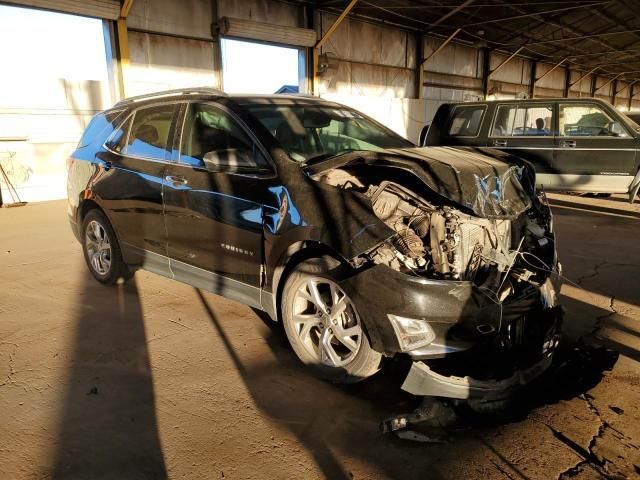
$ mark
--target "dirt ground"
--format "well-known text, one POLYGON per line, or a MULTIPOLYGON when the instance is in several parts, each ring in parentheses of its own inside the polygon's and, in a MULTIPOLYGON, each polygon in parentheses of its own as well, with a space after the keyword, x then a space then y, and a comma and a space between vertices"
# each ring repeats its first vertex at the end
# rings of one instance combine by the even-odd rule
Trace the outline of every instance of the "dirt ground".
POLYGON ((0 210, 0 479, 53 478, 94 479, 242 479, 287 478, 371 479, 388 478, 468 479, 638 478, 640 471, 640 206, 631 206, 621 197, 599 199, 553 194, 554 213, 566 283, 562 289, 567 343, 559 373, 522 399, 500 419, 465 418, 449 433, 450 443, 434 445, 413 443, 379 431, 379 422, 390 414, 408 412, 417 405, 417 399, 399 390, 405 366, 399 361, 365 383, 343 388, 315 379, 304 371, 278 331, 270 328, 250 308, 146 272, 138 272, 131 283, 114 288, 101 287, 89 277, 79 246, 68 227, 64 202, 51 202, 0 210), (602 344, 621 352, 618 359, 610 352, 586 347, 602 344), (569 346, 580 339, 580 349, 569 346))

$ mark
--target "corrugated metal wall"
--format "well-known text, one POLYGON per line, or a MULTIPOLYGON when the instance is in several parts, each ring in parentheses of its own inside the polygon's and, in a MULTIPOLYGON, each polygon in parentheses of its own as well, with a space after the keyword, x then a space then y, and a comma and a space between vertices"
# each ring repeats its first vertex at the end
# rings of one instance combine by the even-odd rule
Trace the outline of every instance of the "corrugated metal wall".
MULTIPOLYGON (((454 41, 422 65, 422 85, 418 85, 417 56, 419 41, 425 58, 440 47, 444 39, 427 36, 419 37, 413 32, 348 16, 321 49, 329 67, 319 77, 320 95, 354 106, 416 142, 421 128, 444 102, 473 100, 481 98, 512 98, 530 95, 534 61, 517 56, 493 73, 487 83, 483 79, 486 54, 490 71, 497 68, 508 58, 509 52, 495 52, 454 41)), ((7 135, 26 139, 14 144, 2 143, 0 148, 22 149, 24 158, 29 157, 27 173, 37 170, 43 175, 63 176, 63 160, 76 142, 91 115, 114 102, 115 73, 106 68, 100 78, 40 78, 36 76, 3 76, 0 97, 0 129, 7 135)), ((212 0, 135 0, 127 20, 131 61, 125 80, 128 95, 179 87, 203 85, 217 86, 221 84, 216 41, 212 33, 213 13, 212 0)), ((218 17, 226 16, 291 27, 307 27, 305 8, 284 1, 272 0, 218 0, 218 17)), ((569 75, 569 97, 590 96, 595 88, 597 96, 621 109, 640 109, 640 98, 628 99, 634 92, 626 83, 592 75, 583 76, 584 72, 571 71, 569 75)), ((112 19, 118 17, 118 0, 97 0, 89 3, 76 0, 9 0, 17 3, 70 11, 112 19)), ((555 65, 540 62, 535 67, 535 97, 562 97, 567 86, 567 66, 563 65, 546 75, 555 65)), ((317 10, 313 19, 319 39, 338 17, 334 14, 317 10)), ((59 180, 53 179, 42 195, 49 198, 61 195, 64 190, 59 180), (52 195, 52 184, 58 189, 52 195)), ((101 52, 102 58, 108 58, 110 53, 101 52)), ((26 52, 25 57, 40 58, 26 52)))
POLYGON ((135 0, 127 20, 129 32, 130 67, 126 73, 127 96, 169 89, 191 86, 219 86, 219 76, 214 67, 214 47, 211 29, 212 19, 211 2, 207 0, 184 0, 177 2, 170 0, 135 0))
MULTIPOLYGON (((401 98, 410 98, 415 96, 415 38, 407 32, 347 18, 332 35, 321 50, 321 54, 328 56, 329 68, 320 77, 320 93, 362 96, 401 98)), ((322 36, 338 17, 322 11, 318 16, 319 29, 322 36)))

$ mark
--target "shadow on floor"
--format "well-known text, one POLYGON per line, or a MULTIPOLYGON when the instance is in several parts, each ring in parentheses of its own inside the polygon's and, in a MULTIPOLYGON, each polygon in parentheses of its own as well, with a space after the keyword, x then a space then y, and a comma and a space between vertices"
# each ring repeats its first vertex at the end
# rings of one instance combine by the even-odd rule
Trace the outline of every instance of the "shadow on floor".
MULTIPOLYGON (((259 312, 255 314, 270 327, 264 331, 265 339, 276 360, 256 365, 242 361, 225 331, 224 322, 219 319, 204 294, 198 290, 197 294, 210 319, 215 330, 222 340, 253 400, 262 413, 293 433, 313 457, 326 478, 337 479, 348 479, 352 476, 337 454, 362 459, 376 471, 382 472, 391 478, 424 478, 426 471, 431 480, 450 475, 439 471, 439 466, 453 465, 466 460, 460 457, 461 449, 446 445, 413 443, 379 432, 379 422, 392 415, 410 412, 419 405, 421 398, 410 395, 400 389, 409 367, 405 361, 394 361, 388 364, 382 372, 364 382, 350 386, 334 385, 314 378, 300 363, 290 348, 281 329, 259 312)), ((590 354, 582 354, 580 349, 569 349, 559 359, 557 369, 541 382, 536 396, 525 395, 507 409, 504 415, 479 417, 467 410, 461 409, 460 422, 452 434, 465 443, 462 451, 472 459, 474 449, 483 448, 482 434, 474 430, 474 425, 481 424, 484 429, 520 419, 537 406, 577 396, 593 387, 611 365, 596 358, 593 362, 581 362, 590 354), (578 376, 576 368, 582 369, 578 376)), ((501 457, 517 473, 517 467, 501 457)))
POLYGON ((77 298, 78 311, 73 344, 69 348, 69 373, 62 406, 60 432, 55 454, 53 478, 76 479, 100 478, 105 479, 164 479, 167 475, 157 425, 152 377, 142 310, 135 280, 113 287, 100 286, 88 273, 82 283, 84 290, 77 298))

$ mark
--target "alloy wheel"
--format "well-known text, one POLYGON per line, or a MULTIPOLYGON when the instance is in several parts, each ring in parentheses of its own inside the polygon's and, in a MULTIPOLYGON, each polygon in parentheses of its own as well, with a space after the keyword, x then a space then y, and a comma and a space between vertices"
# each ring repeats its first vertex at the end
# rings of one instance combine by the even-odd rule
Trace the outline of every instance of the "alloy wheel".
POLYGON ((85 244, 88 258, 93 269, 98 274, 103 276, 109 273, 111 266, 112 251, 109 237, 104 227, 97 220, 92 220, 87 225, 85 236, 85 244))
POLYGON ((309 277, 297 290, 293 299, 292 317, 295 333, 305 348, 319 363, 334 367, 344 366, 354 359, 361 347, 363 331, 355 309, 351 301, 344 291, 334 282, 329 279, 321 277, 309 277))

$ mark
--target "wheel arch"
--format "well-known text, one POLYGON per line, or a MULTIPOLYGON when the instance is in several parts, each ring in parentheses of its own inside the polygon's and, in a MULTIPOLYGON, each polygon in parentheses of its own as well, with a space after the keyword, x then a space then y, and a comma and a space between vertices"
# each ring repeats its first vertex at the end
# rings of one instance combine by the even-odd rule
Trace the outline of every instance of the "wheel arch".
POLYGON ((341 265, 347 268, 351 268, 347 260, 340 256, 337 252, 327 245, 320 242, 306 240, 297 242, 289 246, 281 256, 273 270, 271 285, 273 296, 273 303, 274 321, 281 322, 282 318, 281 306, 281 302, 284 286, 288 277, 299 264, 312 259, 324 259, 333 267, 337 267, 341 265))
POLYGON ((101 205, 94 197, 91 198, 86 198, 80 202, 77 211, 77 221, 79 236, 80 236, 79 241, 84 241, 81 239, 82 233, 82 224, 86 216, 90 211, 97 210, 102 213, 110 224, 115 234, 115 241, 117 242, 126 264, 131 264, 132 262, 130 258, 129 252, 124 246, 120 239, 121 239, 120 233, 117 226, 109 215, 108 210, 101 205))
POLYGON ((81 225, 84 219, 88 213, 92 210, 97 209, 101 210, 104 215, 108 217, 104 210, 95 200, 91 199, 84 199, 80 204, 78 210, 77 217, 78 224, 81 225))

